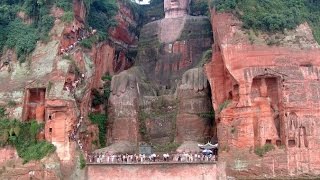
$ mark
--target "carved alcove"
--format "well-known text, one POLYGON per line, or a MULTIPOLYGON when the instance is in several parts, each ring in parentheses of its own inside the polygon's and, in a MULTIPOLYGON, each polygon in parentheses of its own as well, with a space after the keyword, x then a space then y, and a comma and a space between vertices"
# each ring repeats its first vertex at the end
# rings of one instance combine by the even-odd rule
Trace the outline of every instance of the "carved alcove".
POLYGON ((282 125, 281 127, 280 104, 281 95, 280 82, 280 77, 272 75, 267 74, 267 75, 256 76, 252 81, 251 85, 250 98, 253 105, 256 109, 256 116, 253 123, 254 131, 255 145, 260 146, 266 144, 273 144, 279 146, 282 144, 281 139, 282 125))
POLYGON ((23 120, 27 121, 28 120, 36 120, 39 122, 43 122, 45 118, 45 106, 44 108, 45 103, 45 99, 46 89, 44 88, 30 88, 26 90, 25 97, 25 103, 24 107, 23 120))

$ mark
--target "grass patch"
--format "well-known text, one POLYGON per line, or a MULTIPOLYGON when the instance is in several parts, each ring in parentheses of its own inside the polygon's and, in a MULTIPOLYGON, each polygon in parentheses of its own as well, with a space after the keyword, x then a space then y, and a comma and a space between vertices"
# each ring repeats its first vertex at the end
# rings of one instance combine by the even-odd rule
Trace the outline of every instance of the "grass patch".
POLYGON ((265 145, 261 147, 255 148, 255 154, 261 157, 263 157, 266 153, 275 149, 275 147, 271 144, 265 144, 265 145))
POLYGON ((15 147, 18 153, 19 157, 22 157, 24 164, 32 160, 40 160, 46 156, 52 153, 56 150, 56 147, 52 144, 46 141, 38 141, 37 138, 38 133, 43 130, 43 124, 39 124, 35 121, 27 122, 21 122, 17 120, 12 120, 7 118, 4 110, 1 107, 0 120, 0 148, 5 146, 10 145, 15 147))
POLYGON ((8 107, 14 107, 18 104, 13 100, 9 100, 7 104, 8 107))
POLYGON ((142 138, 142 141, 149 142, 150 139, 148 135, 146 124, 146 119, 147 119, 149 115, 143 110, 144 109, 140 107, 140 109, 138 113, 139 127, 139 132, 142 138))
POLYGON ((224 109, 227 107, 228 107, 228 106, 231 102, 231 100, 225 100, 224 102, 219 105, 218 110, 219 113, 224 109))
POLYGON ((80 169, 84 169, 86 165, 86 162, 84 157, 82 153, 81 152, 79 160, 80 162, 80 169))
POLYGON ((99 140, 100 148, 105 147, 106 145, 106 138, 105 136, 107 131, 106 127, 107 119, 107 115, 103 114, 97 114, 91 113, 90 115, 89 113, 89 118, 93 124, 94 124, 98 125, 99 131, 99 140))
POLYGON ((172 152, 176 150, 176 149, 181 145, 175 142, 169 142, 171 143, 155 145, 153 146, 155 151, 158 152, 172 152))
POLYGON ((66 23, 71 23, 73 21, 74 17, 73 11, 69 11, 65 12, 63 16, 61 18, 62 21, 66 23))

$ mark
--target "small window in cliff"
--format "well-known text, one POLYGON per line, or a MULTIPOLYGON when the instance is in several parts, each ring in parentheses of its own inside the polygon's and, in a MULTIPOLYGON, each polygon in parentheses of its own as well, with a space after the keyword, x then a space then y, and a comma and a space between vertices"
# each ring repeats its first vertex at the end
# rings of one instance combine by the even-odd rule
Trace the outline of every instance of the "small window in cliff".
POLYGON ((291 147, 295 147, 295 144, 296 146, 295 140, 288 140, 288 146, 291 147))
POLYGON ((229 91, 228 95, 228 99, 231 100, 233 99, 232 91, 229 91))
POLYGON ((49 133, 52 133, 52 128, 49 128, 49 133))
POLYGON ((314 65, 311 63, 305 63, 307 64, 302 64, 299 66, 304 67, 312 67, 314 65))
POLYGON ((266 144, 271 144, 273 142, 269 139, 267 139, 266 142, 266 144))
POLYGON ((52 120, 52 116, 51 113, 48 117, 49 120, 52 120))

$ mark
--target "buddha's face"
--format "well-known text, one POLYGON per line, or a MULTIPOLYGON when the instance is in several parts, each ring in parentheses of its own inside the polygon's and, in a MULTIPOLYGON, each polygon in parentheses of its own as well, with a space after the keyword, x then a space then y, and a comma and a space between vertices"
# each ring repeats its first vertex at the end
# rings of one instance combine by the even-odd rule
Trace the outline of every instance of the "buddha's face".
POLYGON ((179 11, 183 11, 187 12, 188 7, 189 3, 189 0, 164 0, 164 10, 165 12, 170 11, 174 11, 172 10, 179 11))

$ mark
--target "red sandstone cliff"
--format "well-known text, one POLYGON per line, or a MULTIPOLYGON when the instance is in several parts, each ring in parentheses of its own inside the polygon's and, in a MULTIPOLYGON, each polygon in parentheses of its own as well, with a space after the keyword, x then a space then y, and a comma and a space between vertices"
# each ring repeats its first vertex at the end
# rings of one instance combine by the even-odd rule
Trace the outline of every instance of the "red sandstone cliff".
MULTIPOLYGON (((92 49, 84 49, 77 46, 66 55, 61 55, 61 50, 76 42, 79 36, 78 32, 74 30, 84 27, 86 11, 83 1, 75 0, 73 5, 75 18, 71 24, 65 24, 60 20, 64 12, 61 9, 53 8, 51 13, 55 18, 54 26, 50 33, 51 39, 47 44, 38 42, 37 46, 30 58, 28 63, 19 64, 14 51, 8 50, 1 58, 11 58, 10 66, 0 69, 0 82, 7 85, 0 87, 0 101, 1 105, 6 105, 8 101, 14 99, 16 105, 7 109, 10 117, 24 120, 35 119, 39 122, 45 123, 44 133, 40 136, 55 145, 57 149, 55 158, 47 160, 59 165, 55 171, 41 169, 41 167, 18 164, 21 168, 21 172, 16 171, 22 176, 28 176, 29 171, 39 171, 39 177, 36 173, 36 177, 48 179, 49 178, 57 179, 61 177, 61 172, 64 177, 68 177, 75 172, 75 167, 78 156, 78 148, 81 147, 83 152, 91 151, 93 141, 97 139, 98 128, 87 119, 88 115, 91 111, 91 89, 98 89, 104 85, 100 78, 107 73, 113 74, 128 68, 133 64, 132 60, 128 58, 127 54, 130 48, 136 46, 136 34, 130 32, 129 27, 133 27, 138 26, 131 10, 119 1, 119 11, 116 17, 118 25, 115 29, 111 30, 111 36, 110 40, 102 43, 95 44, 92 49), (78 123, 82 123, 81 126, 83 129, 75 141, 72 140, 71 136, 78 123), (85 118, 80 122, 80 117, 85 118), (49 177, 43 177, 45 173, 49 177), (50 172, 55 175, 49 176, 50 172)), ((6 165, 6 163, 17 158, 12 149, 8 150, 4 149, 0 150, 10 155, 0 158, 0 165, 6 165)), ((7 169, 6 177, 11 177, 12 173, 11 169, 7 169)))
MULTIPOLYGON (((220 151, 219 160, 229 162, 228 173, 235 176, 244 177, 265 176, 269 177, 308 174, 314 175, 320 173, 319 130, 320 126, 318 122, 319 112, 320 89, 319 82, 320 54, 319 45, 313 40, 310 28, 305 24, 292 31, 290 38, 285 38, 276 46, 269 46, 264 43, 250 42, 248 34, 241 27, 241 22, 231 14, 212 12, 212 25, 214 33, 213 57, 211 62, 206 65, 207 75, 212 88, 212 94, 215 101, 213 105, 216 111, 216 118, 220 151), (253 151, 266 144, 272 144, 277 148, 260 159, 253 151), (302 38, 294 43, 285 40, 299 35, 299 33, 303 33, 302 38)), ((264 40, 263 38, 255 37, 259 40, 264 40)))

